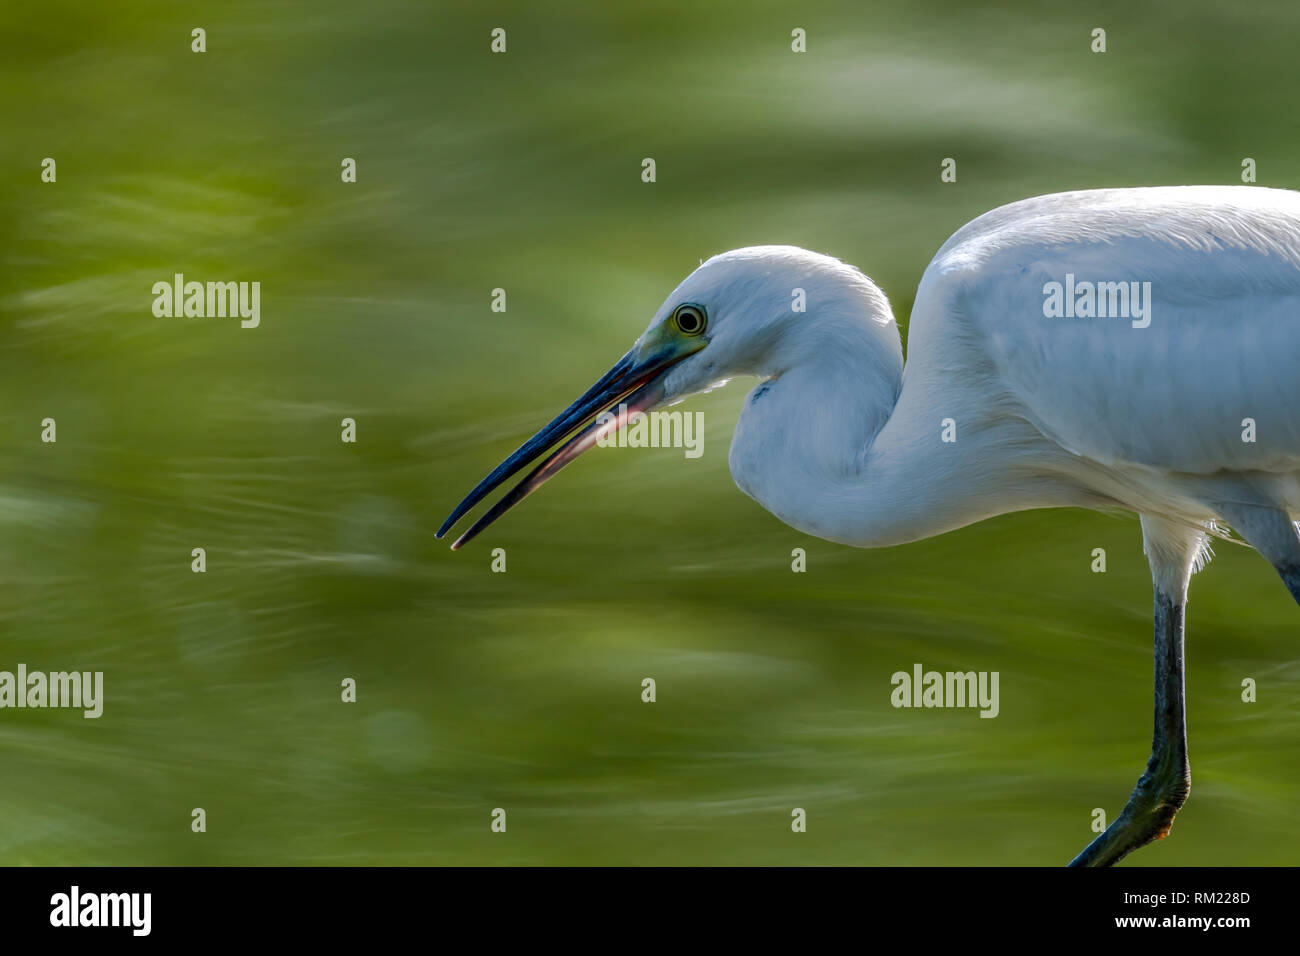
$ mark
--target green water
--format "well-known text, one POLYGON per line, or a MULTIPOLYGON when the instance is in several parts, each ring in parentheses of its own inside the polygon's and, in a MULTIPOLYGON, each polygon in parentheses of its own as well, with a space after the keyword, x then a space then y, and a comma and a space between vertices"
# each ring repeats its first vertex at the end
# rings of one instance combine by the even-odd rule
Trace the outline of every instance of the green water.
MULTIPOLYGON (((426 4, 407 2, 43 3, 0 12, 0 669, 103 670, 106 700, 98 721, 67 710, 0 710, 0 864, 647 863, 1059 864, 1089 841, 1093 807, 1117 814, 1144 763, 1150 738, 1150 591, 1136 520, 1075 511, 1017 514, 907 547, 868 553, 809 539, 781 525, 732 486, 725 457, 743 386, 691 399, 707 423, 702 458, 667 449, 593 453, 464 552, 452 554, 432 531, 478 478, 622 354, 664 296, 702 257, 736 246, 784 241, 835 254, 862 267, 888 292, 904 327, 920 272, 949 233, 984 210, 1027 195, 1088 186, 1239 181, 1242 157, 1257 159, 1261 184, 1296 185, 1300 130, 1292 120, 1298 20, 1293 5, 1196 2, 1012 8, 959 3, 823 4, 426 4), (999 671, 1001 714, 891 708, 889 675, 919 662, 932 669, 999 671), (195 280, 259 280, 262 323, 153 317, 151 285, 180 272, 195 280), (494 26, 507 28, 507 54, 488 52, 494 26), (958 159, 958 182, 940 183, 942 158, 958 159), (1096 26, 1108 29, 1108 53, 1088 51, 1096 26), (807 30, 808 53, 790 53, 792 28, 807 30), (791 808, 807 810, 807 833, 790 832, 791 808), (508 312, 489 311, 493 288, 508 290, 508 312), (357 183, 340 182, 342 158, 357 159, 357 183), (342 418, 357 420, 357 443, 339 441, 342 418), (190 52, 193 27, 207 29, 207 53, 190 52), (57 160, 57 183, 40 182, 42 158, 57 160), (642 678, 657 680, 657 703, 640 702, 642 678), (1107 573, 1090 572, 1093 548, 1107 549, 1107 573), (489 832, 495 807, 508 811, 507 833, 489 832), (342 679, 357 680, 358 702, 340 702, 342 679), (507 573, 489 570, 494 547, 507 549, 507 573), (794 547, 807 549, 807 573, 790 572, 794 547), (207 549, 207 573, 190 571, 194 547, 207 549), (657 183, 640 182, 645 156, 657 160, 657 183), (41 442, 42 419, 56 419, 57 443, 41 442), (191 832, 193 808, 207 811, 207 833, 191 832)), ((1293 864, 1300 839, 1300 614, 1261 558, 1224 544, 1191 590, 1187 683, 1194 792, 1170 839, 1132 857, 1132 864, 1293 864), (1258 681, 1258 702, 1240 701, 1244 677, 1258 681)))

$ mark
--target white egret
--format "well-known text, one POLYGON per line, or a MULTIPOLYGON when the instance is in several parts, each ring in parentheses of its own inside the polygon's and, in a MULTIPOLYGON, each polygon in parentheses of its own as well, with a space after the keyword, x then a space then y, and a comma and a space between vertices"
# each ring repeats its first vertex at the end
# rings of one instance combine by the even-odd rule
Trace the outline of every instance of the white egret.
POLYGON ((1071 506, 1137 511, 1154 584, 1155 722, 1151 759, 1122 813, 1072 863, 1106 866, 1168 832, 1191 787, 1184 718, 1183 628, 1189 578, 1208 556, 1207 540, 1229 526, 1272 563, 1298 602, 1300 597, 1300 272, 1300 193, 1253 187, 1170 187, 1072 192, 1029 199, 993 210, 963 227, 943 245, 923 275, 912 313, 907 364, 887 296, 858 270, 835 259, 789 246, 750 247, 709 258, 673 291, 630 351, 594 386, 489 474, 450 515, 439 537, 493 489, 567 436, 573 435, 453 544, 458 548, 630 416, 743 375, 757 378, 734 432, 729 467, 738 486, 788 525, 821 538, 860 547, 887 546, 940 534, 998 514, 1026 509, 1071 506), (792 308, 802 289, 807 311, 792 308))

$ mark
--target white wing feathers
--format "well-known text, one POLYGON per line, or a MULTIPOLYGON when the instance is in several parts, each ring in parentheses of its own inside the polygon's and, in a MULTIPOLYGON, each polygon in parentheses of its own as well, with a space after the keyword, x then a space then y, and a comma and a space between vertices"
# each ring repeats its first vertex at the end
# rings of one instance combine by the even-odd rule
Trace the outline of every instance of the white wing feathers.
POLYGON ((1300 470, 1300 193, 1248 187, 1178 187, 1058 194, 998 208, 959 230, 936 255, 920 285, 909 336, 909 352, 933 367, 948 365, 956 348, 980 347, 1009 394, 1044 433, 1070 451, 1106 464, 1133 463, 1197 474, 1231 471, 1286 472, 1300 470))

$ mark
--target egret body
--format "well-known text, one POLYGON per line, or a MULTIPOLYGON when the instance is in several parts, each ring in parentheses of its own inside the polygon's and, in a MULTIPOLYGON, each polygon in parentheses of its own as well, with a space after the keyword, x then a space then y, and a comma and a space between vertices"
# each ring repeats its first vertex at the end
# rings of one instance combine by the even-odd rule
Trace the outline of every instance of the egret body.
POLYGON ((1183 617, 1190 577, 1208 557, 1208 539, 1232 528, 1268 560, 1300 602, 1300 193, 1251 187, 1171 187, 1086 191, 1043 196, 995 209, 963 227, 944 244, 923 274, 911 316, 907 365, 887 296, 860 271, 836 259, 788 246, 749 247, 710 258, 673 290, 630 351, 587 392, 486 477, 450 515, 439 537, 499 484, 568 438, 455 542, 459 547, 630 416, 739 377, 757 378, 736 426, 728 463, 737 486, 784 522, 806 533, 848 545, 877 548, 933 536, 1003 513, 1055 506, 1137 511, 1155 591, 1155 724, 1151 759, 1122 814, 1073 861, 1077 865, 1108 865, 1168 831, 1191 786, 1184 720, 1183 617), (804 311, 795 311, 796 290, 803 290, 804 311))

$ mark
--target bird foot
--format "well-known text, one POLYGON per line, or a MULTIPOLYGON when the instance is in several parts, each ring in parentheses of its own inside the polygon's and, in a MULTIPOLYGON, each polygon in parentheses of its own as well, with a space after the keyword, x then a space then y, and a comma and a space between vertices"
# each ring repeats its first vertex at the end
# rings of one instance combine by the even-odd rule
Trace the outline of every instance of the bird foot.
POLYGON ((1092 841, 1069 865, 1073 867, 1114 865, 1134 850, 1158 840, 1162 840, 1170 834, 1176 815, 1184 804, 1190 791, 1190 769, 1185 757, 1180 761, 1151 767, 1140 779, 1123 811, 1104 832, 1092 841))

